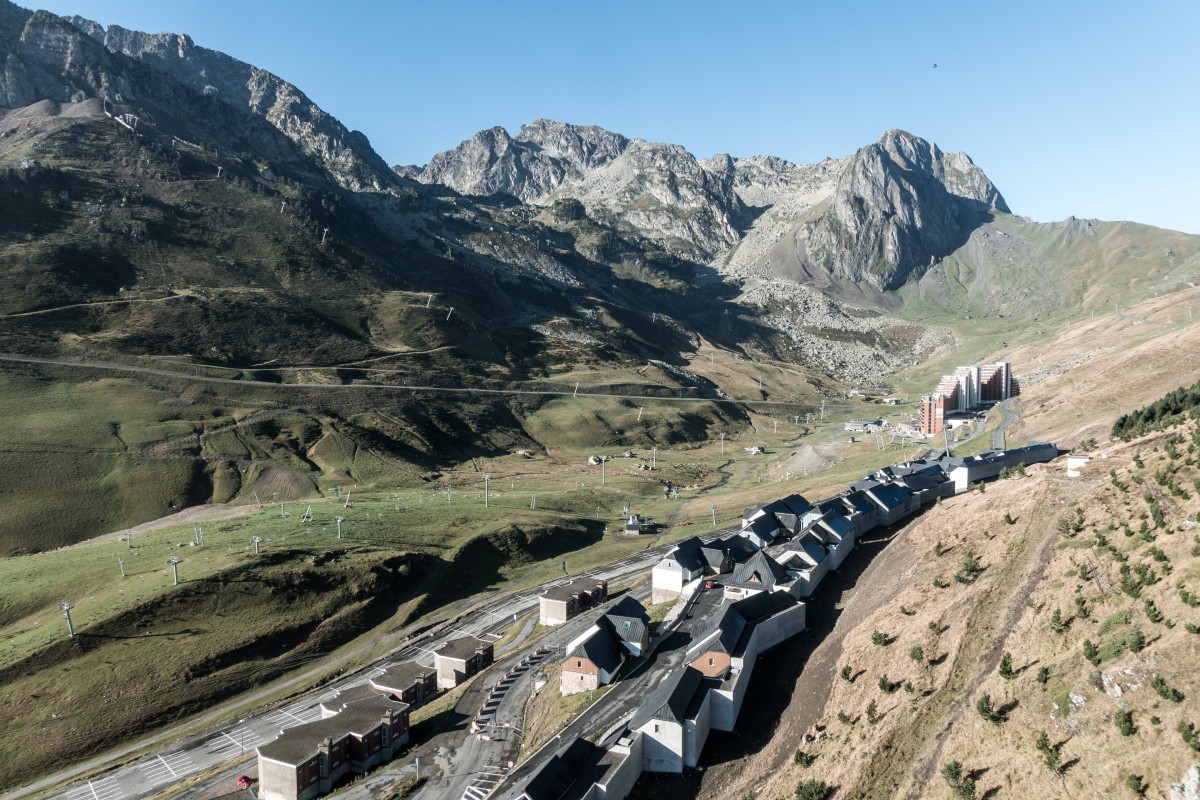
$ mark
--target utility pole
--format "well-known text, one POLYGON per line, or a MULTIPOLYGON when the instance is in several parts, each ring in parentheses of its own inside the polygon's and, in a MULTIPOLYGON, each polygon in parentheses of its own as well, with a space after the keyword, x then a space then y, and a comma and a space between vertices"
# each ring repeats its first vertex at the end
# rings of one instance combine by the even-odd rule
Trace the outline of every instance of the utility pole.
POLYGON ((530 508, 532 509, 536 509, 536 494, 532 494, 534 495, 531 495, 531 501, 530 508))
POLYGON ((326 239, 329 229, 325 228, 323 231, 321 242, 322 244, 325 243, 326 239))
POLYGON ((713 526, 716 527, 717 523, 716 514, 716 504, 711 505, 712 521, 713 526))
MULTIPOLYGON (((639 411, 637 421, 641 422, 640 421, 642 417, 644 409, 644 407, 639 407, 639 411)), ((1189 315, 1190 313, 1190 308, 1189 310, 1189 315)))
POLYGON ((69 638, 73 638, 76 636, 70 614, 70 611, 72 607, 67 601, 64 600, 60 602, 60 608, 63 612, 67 623, 69 638))
POLYGON ((217 177, 220 178, 222 173, 222 167, 220 166, 218 166, 218 170, 217 177))
POLYGON ((575 386, 573 394, 573 398, 577 396, 580 384, 581 383, 577 381, 575 385, 575 386))
POLYGON ((652 454, 652 470, 656 469, 656 459, 657 447, 655 446, 651 447, 652 454))
POLYGON ((720 450, 722 457, 724 453, 724 445, 725 433, 722 432, 720 435, 720 450))
POLYGON ((337 538, 340 540, 342 537, 342 523, 345 517, 339 516, 335 517, 335 521, 337 529, 337 538))
POLYGON ((120 573, 122 578, 126 577, 123 558, 118 558, 118 562, 120 573))
POLYGON ((454 307, 450 307, 446 318, 446 322, 450 320, 454 310, 455 310, 454 307))
POLYGON ((180 560, 177 556, 171 556, 168 560, 173 572, 173 585, 179 585, 177 567, 180 560))
POLYGON ((260 543, 262 540, 261 536, 254 535, 251 540, 253 544, 254 550, 255 555, 259 555, 260 551, 260 543))
POLYGON ((131 543, 132 533, 131 529, 127 529, 127 537, 126 535, 127 548, 131 548, 131 543))
POLYGON ((778 421, 774 419, 773 423, 774 427, 774 433, 778 433, 778 421))
POLYGON ((602 483, 602 487, 605 482, 605 465, 607 458, 601 455, 600 460, 601 471, 602 483))
POLYGON ((426 308, 428 309, 434 296, 433 294, 430 294, 427 299, 426 308))
POLYGON ((489 493, 490 475, 484 475, 485 489, 485 493, 484 497, 485 501, 485 508, 489 508, 489 493))

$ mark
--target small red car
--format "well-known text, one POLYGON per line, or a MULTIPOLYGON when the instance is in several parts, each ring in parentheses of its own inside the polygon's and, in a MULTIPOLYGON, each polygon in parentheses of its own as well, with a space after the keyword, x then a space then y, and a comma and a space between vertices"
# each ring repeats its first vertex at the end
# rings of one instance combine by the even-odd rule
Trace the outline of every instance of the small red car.
POLYGON ((704 584, 704 590, 710 590, 714 588, 714 582, 711 580, 706 580, 704 584))
POLYGON ((254 784, 254 779, 246 775, 241 775, 237 780, 237 785, 241 788, 249 788, 254 784))

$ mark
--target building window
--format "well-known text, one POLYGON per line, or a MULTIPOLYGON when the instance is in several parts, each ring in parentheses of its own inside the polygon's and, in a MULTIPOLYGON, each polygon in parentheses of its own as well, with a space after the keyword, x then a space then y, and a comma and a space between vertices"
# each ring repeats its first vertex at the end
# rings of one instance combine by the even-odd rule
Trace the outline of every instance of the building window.
POLYGON ((381 730, 382 740, 382 744, 387 747, 389 740, 389 727, 385 724, 381 730))
POLYGON ((710 667, 715 665, 715 659, 710 657, 708 660, 708 664, 710 667))
POLYGON ((577 660, 577 668, 581 668, 582 666, 582 662, 581 660, 577 660))

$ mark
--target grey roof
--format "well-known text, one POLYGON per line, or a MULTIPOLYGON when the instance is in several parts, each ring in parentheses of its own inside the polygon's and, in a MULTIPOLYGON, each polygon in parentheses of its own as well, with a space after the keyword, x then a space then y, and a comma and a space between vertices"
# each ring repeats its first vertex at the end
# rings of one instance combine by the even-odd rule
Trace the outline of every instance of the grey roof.
POLYGON ((737 587, 758 588, 769 590, 777 584, 786 582, 787 576, 786 570, 775 559, 760 550, 746 561, 736 567, 730 578, 725 581, 726 585, 737 587))
POLYGON ((407 708, 407 704, 392 701, 372 691, 373 697, 359 697, 346 703, 341 711, 332 716, 286 729, 272 742, 256 748, 266 758, 288 764, 299 765, 317 754, 319 745, 328 738, 338 741, 351 735, 363 736, 381 724, 383 715, 391 710, 407 708))
POLYGON ((425 676, 437 673, 434 667, 427 667, 415 662, 405 662, 390 666, 381 674, 371 679, 372 685, 391 691, 402 691, 419 682, 423 682, 425 676))
POLYGON ((694 668, 688 666, 673 673, 658 686, 644 701, 640 709, 634 716, 630 724, 633 729, 637 729, 654 719, 681 722, 685 720, 687 711, 693 698, 703 682, 703 674, 694 668))
POLYGON ((720 572, 727 559, 731 559, 731 557, 726 549, 714 545, 718 543, 714 542, 713 544, 707 545, 700 550, 701 554, 709 568, 720 572))
POLYGON ((785 552, 805 553, 814 566, 820 564, 828 555, 828 551, 814 534, 807 533, 781 546, 785 552))
POLYGON ((580 796, 583 788, 589 788, 594 780, 595 766, 599 759, 600 755, 598 746, 582 738, 577 738, 566 750, 552 757, 540 771, 529 780, 525 787, 523 796, 529 800, 562 800, 566 798, 580 796))
POLYGON ((640 643, 649 625, 649 617, 643 605, 630 595, 626 595, 606 612, 601 619, 607 620, 616 636, 623 641, 640 643))
POLYGON ((758 550, 744 537, 733 534, 726 538, 715 540, 708 545, 708 550, 717 548, 727 553, 737 562, 741 562, 753 555, 758 550))
POLYGON ((762 592, 729 605, 730 610, 751 624, 759 622, 785 609, 800 604, 797 600, 786 592, 762 592))
POLYGON ((449 640, 439 648, 433 648, 436 656, 461 660, 466 660, 475 654, 477 650, 491 646, 491 643, 473 636, 467 636, 449 640))
POLYGON ((624 658, 613 629, 608 624, 599 624, 594 627, 592 634, 574 647, 566 654, 566 658, 585 658, 589 660, 599 668, 611 674, 618 669, 624 658))
POLYGON ((911 473, 897 478, 897 483, 903 486, 912 492, 916 492, 928 490, 937 487, 941 483, 928 475, 920 473, 911 473))
POLYGON ((857 492, 865 492, 881 485, 881 481, 873 478, 864 478, 850 485, 851 490, 857 492))
POLYGON ((703 570, 706 562, 701 553, 702 543, 698 537, 693 536, 678 543, 675 549, 664 558, 674 560, 689 571, 703 570))
POLYGON ((912 492, 897 484, 885 484, 869 490, 869 494, 885 507, 890 510, 900 507, 912 498, 912 492))
POLYGON ((779 534, 781 527, 773 515, 763 515, 752 520, 742 528, 741 534, 753 533, 759 539, 769 542, 774 540, 779 534))
POLYGON ((547 590, 540 596, 553 600, 566 601, 579 594, 595 590, 603 582, 595 577, 576 578, 568 583, 547 590))
POLYGON ((822 527, 827 529, 841 538, 849 534, 853 529, 853 525, 848 518, 841 514, 829 514, 821 518, 818 524, 822 527))
POLYGON ((853 491, 842 497, 843 502, 847 504, 854 510, 863 513, 869 514, 877 510, 877 505, 873 502, 861 491, 853 491))

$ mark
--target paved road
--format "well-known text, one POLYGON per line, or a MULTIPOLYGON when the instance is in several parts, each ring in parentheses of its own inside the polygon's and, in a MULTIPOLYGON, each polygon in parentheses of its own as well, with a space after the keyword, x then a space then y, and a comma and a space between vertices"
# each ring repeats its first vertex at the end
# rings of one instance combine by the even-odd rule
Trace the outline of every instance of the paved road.
POLYGON ((1013 412, 1011 407, 1013 400, 1010 398, 1001 402, 1000 409, 1003 415, 1003 420, 993 433, 992 445, 993 449, 1000 450, 1005 449, 1006 430, 1018 420, 1017 415, 1013 412))
MULTIPOLYGON (((246 716, 228 729, 212 731, 185 741, 177 741, 153 754, 88 781, 82 781, 54 795, 37 795, 42 785, 53 785, 69 779, 66 775, 49 778, 2 796, 6 800, 35 795, 60 800, 131 800, 160 794, 189 777, 232 763, 242 764, 246 753, 252 753, 255 747, 273 740, 279 731, 320 717, 320 704, 334 699, 340 692, 361 685, 393 664, 409 661, 433 662, 430 649, 448 638, 465 634, 498 638, 497 632, 537 607, 539 595, 547 589, 589 574, 611 581, 648 570, 674 543, 652 548, 614 562, 602 568, 560 578, 545 585, 485 601, 453 621, 443 623, 413 639, 383 662, 364 668, 334 685, 316 690, 281 707, 246 716)), ((501 646, 498 655, 505 656, 480 685, 489 689, 502 673, 540 648, 523 644, 528 625, 522 635, 501 646)), ((416 765, 408 761, 374 773, 372 778, 393 781, 416 765)), ((560 648, 579 631, 569 625, 546 640, 560 648)), ((487 742, 471 737, 464 722, 461 733, 463 741, 487 742)), ((732 528, 703 535, 705 540, 730 533, 732 528)), ((472 763, 482 764, 494 755, 489 751, 472 763)), ((229 769, 229 776, 244 770, 245 766, 229 769)), ((523 717, 523 700, 519 716, 502 718, 509 721, 523 717)), ((439 790, 428 797, 449 797, 439 790)), ((497 765, 513 758, 498 758, 497 765)), ((179 797, 200 793, 190 790, 179 797)), ((526 670, 520 677, 531 674, 534 670, 526 670)), ((439 781, 432 785, 441 790, 439 781)))

